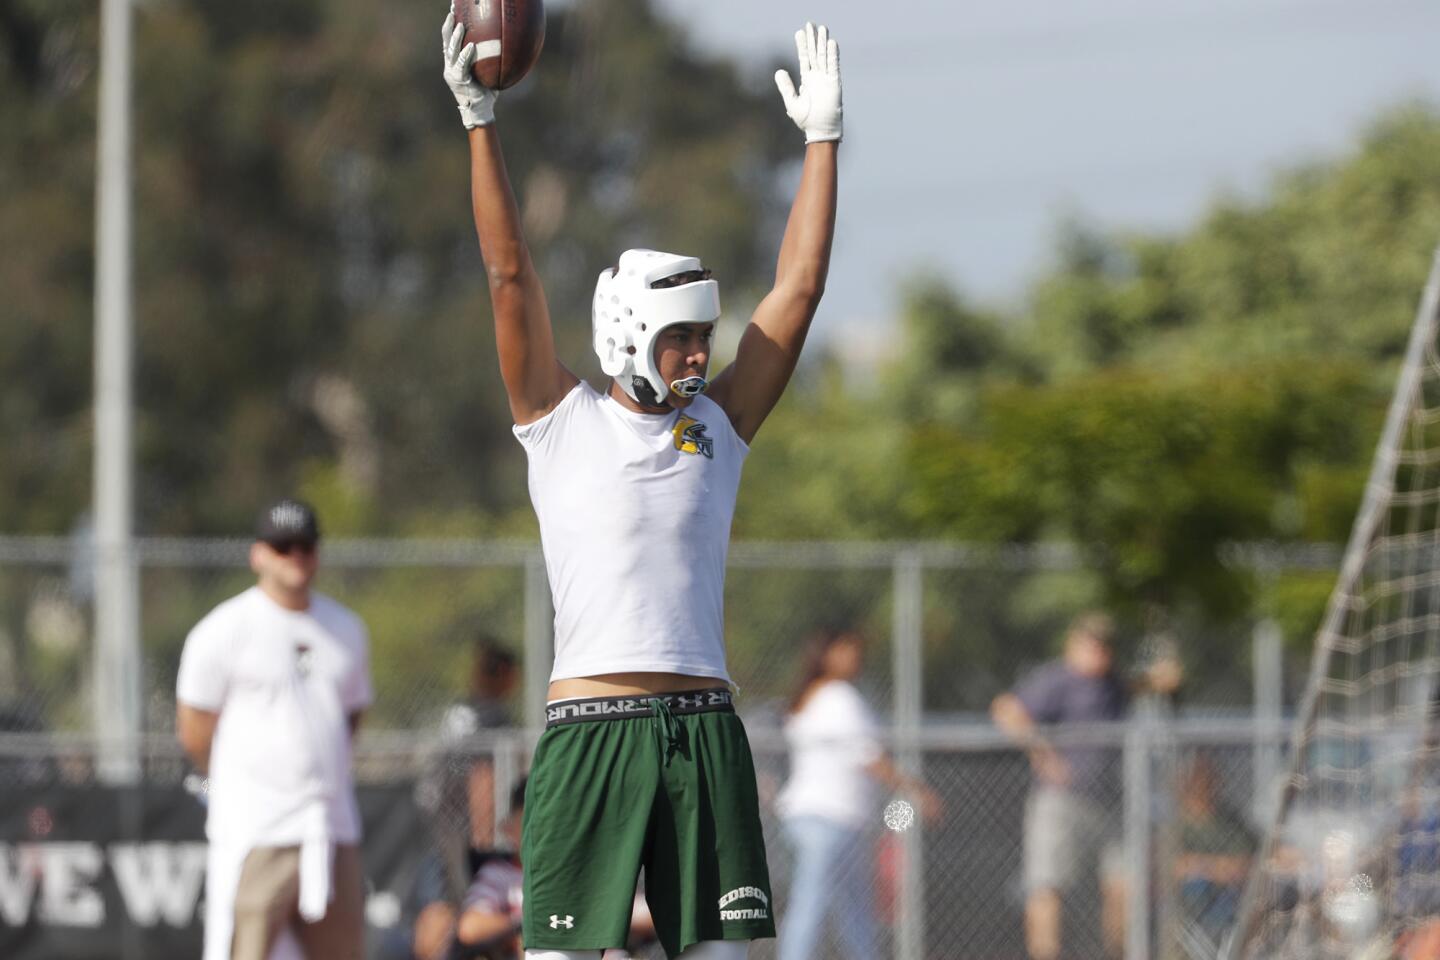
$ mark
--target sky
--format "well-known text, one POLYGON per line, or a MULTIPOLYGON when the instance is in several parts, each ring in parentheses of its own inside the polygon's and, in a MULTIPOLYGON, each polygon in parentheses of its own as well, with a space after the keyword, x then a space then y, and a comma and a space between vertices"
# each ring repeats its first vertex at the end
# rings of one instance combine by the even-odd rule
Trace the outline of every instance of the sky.
POLYGON ((1014 306, 1049 261, 1058 223, 1069 217, 1104 228, 1178 231, 1197 221, 1211 201, 1223 194, 1259 195, 1274 174, 1299 164, 1346 153, 1378 112, 1411 98, 1440 99, 1440 3, 1435 0, 905 0, 766 0, 762 3, 656 0, 668 17, 686 23, 698 48, 731 56, 760 70, 776 55, 793 56, 793 32, 809 18, 827 24, 840 47, 846 127, 835 251, 817 335, 842 336, 866 350, 893 332, 899 285, 920 270, 938 274, 981 303, 1014 306))

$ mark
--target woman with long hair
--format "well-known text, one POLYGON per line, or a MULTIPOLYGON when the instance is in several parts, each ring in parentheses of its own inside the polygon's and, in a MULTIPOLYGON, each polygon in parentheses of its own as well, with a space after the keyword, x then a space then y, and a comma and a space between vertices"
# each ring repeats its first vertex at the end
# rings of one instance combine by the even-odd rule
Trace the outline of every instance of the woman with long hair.
POLYGON ((902 774, 884 753, 876 720, 854 683, 863 668, 864 640, 853 630, 823 630, 807 640, 801 673, 788 703, 784 731, 791 754, 791 775, 777 799, 784 829, 796 857, 785 922, 779 932, 779 960, 809 960, 814 954, 828 912, 844 955, 856 960, 876 956, 875 924, 869 886, 873 876, 870 854, 880 786, 912 794, 928 816, 939 806, 934 794, 923 784, 902 774))

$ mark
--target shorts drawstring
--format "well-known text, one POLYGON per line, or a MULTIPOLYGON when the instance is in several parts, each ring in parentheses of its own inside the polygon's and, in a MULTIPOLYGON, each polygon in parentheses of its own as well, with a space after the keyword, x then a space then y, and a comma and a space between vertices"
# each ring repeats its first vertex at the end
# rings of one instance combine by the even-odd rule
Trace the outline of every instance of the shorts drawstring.
POLYGON ((648 701, 654 717, 656 721, 657 731, 664 740, 664 763, 668 766, 671 758, 675 752, 679 750, 681 745, 679 724, 667 703, 662 698, 652 698, 648 701))

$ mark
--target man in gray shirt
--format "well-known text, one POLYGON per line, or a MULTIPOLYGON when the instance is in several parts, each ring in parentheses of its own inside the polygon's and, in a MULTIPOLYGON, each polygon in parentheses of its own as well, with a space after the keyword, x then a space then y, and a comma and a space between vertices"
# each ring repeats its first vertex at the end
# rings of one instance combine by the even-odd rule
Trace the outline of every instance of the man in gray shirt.
MULTIPOLYGON (((1117 955, 1124 936, 1125 878, 1120 846, 1118 754, 1113 747, 1087 744, 1052 745, 1042 732, 1043 727, 1120 721, 1126 714, 1130 692, 1115 672, 1112 647, 1113 621, 1104 613, 1088 612, 1077 616, 1067 631, 1062 658, 1041 665, 1021 680, 1014 690, 996 697, 991 710, 996 725, 1028 749, 1034 778, 1026 808, 1024 825, 1025 935, 1031 960, 1056 960, 1060 952, 1062 893, 1074 884, 1084 868, 1099 867, 1102 897, 1101 924, 1107 947, 1117 955)), ((1136 684, 1146 691, 1172 693, 1182 678, 1178 664, 1172 657, 1154 662, 1136 684)))

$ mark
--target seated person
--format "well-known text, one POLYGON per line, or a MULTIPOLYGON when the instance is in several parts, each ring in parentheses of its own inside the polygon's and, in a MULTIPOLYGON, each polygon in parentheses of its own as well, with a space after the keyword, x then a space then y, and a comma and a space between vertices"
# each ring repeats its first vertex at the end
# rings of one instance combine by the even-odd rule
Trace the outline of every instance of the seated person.
POLYGON ((1214 936, 1224 932, 1235 920, 1239 901, 1256 845, 1256 837, 1241 818, 1224 808, 1218 797, 1218 776, 1213 761, 1202 755, 1194 761, 1182 776, 1179 802, 1180 816, 1180 850, 1175 862, 1175 873, 1180 885, 1182 907, 1186 916, 1214 936))
MULTIPOLYGON (((447 904, 432 904, 417 922, 414 947, 417 960, 519 960, 522 954, 520 918, 523 874, 519 851, 526 781, 522 779, 511 792, 510 812, 500 828, 511 846, 509 851, 471 852, 475 873, 457 912, 447 904)), ((631 924, 631 947, 636 949, 655 940, 654 926, 643 898, 637 893, 631 924)), ((629 955, 626 951, 610 950, 603 960, 625 960, 629 955)))

